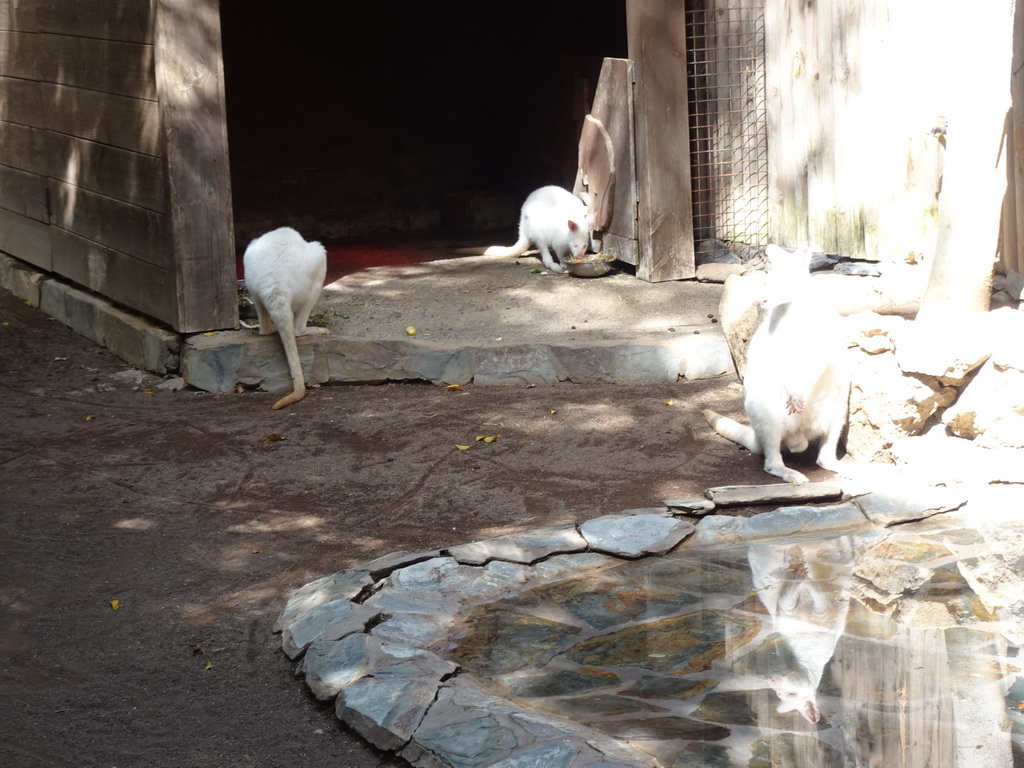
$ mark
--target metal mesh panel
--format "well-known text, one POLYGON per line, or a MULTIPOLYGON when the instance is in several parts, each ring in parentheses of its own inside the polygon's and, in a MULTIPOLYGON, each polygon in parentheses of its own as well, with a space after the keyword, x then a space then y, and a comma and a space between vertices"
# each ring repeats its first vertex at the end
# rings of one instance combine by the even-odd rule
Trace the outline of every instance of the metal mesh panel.
POLYGON ((686 11, 690 113, 690 142, 694 230, 696 243, 712 238, 762 248, 768 240, 768 160, 764 61, 765 57, 764 0, 688 0, 686 11))

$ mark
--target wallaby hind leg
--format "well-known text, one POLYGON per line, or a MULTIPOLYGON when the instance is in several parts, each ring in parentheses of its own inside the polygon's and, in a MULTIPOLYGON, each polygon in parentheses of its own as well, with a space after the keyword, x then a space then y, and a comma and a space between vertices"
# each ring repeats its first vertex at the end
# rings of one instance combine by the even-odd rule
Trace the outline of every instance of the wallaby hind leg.
POLYGON ((808 478, 798 471, 787 467, 784 463, 782 457, 782 439, 781 428, 776 428, 773 424, 762 426, 758 436, 765 457, 764 470, 768 473, 778 477, 789 483, 799 484, 808 483, 808 478))
POLYGON ((289 369, 293 383, 293 391, 273 404, 272 410, 279 410, 304 398, 306 390, 302 368, 295 337, 292 328, 289 327, 280 331, 280 337, 284 348, 289 369))
POLYGON ((269 313, 261 302, 253 298, 253 303, 256 308, 260 335, 269 335, 275 333, 277 329, 275 324, 269 313))

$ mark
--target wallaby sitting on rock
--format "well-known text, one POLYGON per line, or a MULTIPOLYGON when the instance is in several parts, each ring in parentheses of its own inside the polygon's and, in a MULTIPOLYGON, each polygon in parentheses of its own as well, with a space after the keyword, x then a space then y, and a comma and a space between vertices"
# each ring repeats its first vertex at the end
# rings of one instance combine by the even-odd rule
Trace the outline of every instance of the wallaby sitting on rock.
POLYGON ((749 427, 708 409, 702 412, 715 432, 765 457, 764 470, 791 483, 807 483, 807 476, 783 464, 782 448, 797 454, 806 450, 812 441, 820 441, 817 464, 836 473, 840 468, 837 452, 839 438, 848 418, 850 375, 838 314, 816 295, 810 279, 810 249, 803 249, 793 253, 771 244, 766 250, 770 267, 759 309, 761 320, 749 343, 746 366, 744 410, 750 423, 749 427))

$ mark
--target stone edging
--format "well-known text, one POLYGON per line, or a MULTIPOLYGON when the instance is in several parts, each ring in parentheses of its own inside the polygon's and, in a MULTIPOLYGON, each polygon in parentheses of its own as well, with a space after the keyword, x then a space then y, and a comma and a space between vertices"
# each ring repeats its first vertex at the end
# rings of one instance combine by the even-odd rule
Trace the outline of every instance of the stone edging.
POLYGON ((319 700, 336 699, 336 715, 374 745, 398 752, 415 766, 464 766, 580 768, 648 768, 657 765, 652 758, 588 727, 538 711, 525 710, 493 694, 436 652, 449 642, 449 630, 464 610, 523 590, 639 558, 665 554, 685 542, 686 548, 745 543, 787 535, 803 537, 873 530, 947 511, 962 503, 956 499, 910 506, 883 494, 872 494, 824 508, 805 506, 784 507, 748 518, 714 515, 695 523, 674 517, 664 508, 625 511, 572 526, 543 529, 422 553, 399 552, 307 584, 290 598, 274 629, 282 635, 282 647, 319 700))

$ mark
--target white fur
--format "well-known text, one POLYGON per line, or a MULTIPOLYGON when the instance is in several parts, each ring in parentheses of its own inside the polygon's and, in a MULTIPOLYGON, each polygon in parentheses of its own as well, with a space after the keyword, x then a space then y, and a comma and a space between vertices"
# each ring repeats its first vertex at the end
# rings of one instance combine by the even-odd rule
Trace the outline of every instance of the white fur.
POLYGON ((539 251, 544 267, 558 274, 564 271, 563 265, 566 258, 579 258, 585 255, 590 245, 590 235, 595 215, 587 213, 585 203, 565 189, 552 185, 537 189, 528 196, 522 206, 519 227, 519 239, 512 247, 492 246, 483 251, 485 255, 509 257, 522 255, 532 245, 539 251))
POLYGON ((825 667, 834 654, 837 643, 845 628, 855 555, 849 536, 823 542, 808 542, 798 545, 776 544, 755 544, 748 552, 753 581, 759 598, 771 616, 773 631, 781 636, 788 650, 785 659, 780 659, 783 668, 775 670, 766 677, 780 701, 777 712, 798 711, 809 723, 817 723, 821 716, 817 703, 817 692, 825 667))
POLYGON ((809 275, 810 253, 807 249, 791 254, 775 246, 767 246, 771 265, 765 299, 762 303, 762 319, 749 344, 746 367, 744 408, 750 423, 749 427, 707 409, 704 414, 709 423, 719 434, 765 457, 764 470, 791 483, 807 483, 806 475, 785 466, 781 453, 783 448, 794 453, 803 452, 813 440, 820 440, 817 462, 822 468, 839 472, 840 466, 837 455, 838 440, 847 421, 850 378, 838 315, 817 299, 809 275))
POLYGON ((246 286, 256 307, 262 336, 279 332, 293 382, 293 392, 280 400, 272 407, 276 410, 302 399, 305 393, 305 384, 295 337, 321 330, 306 327, 309 315, 320 295, 326 274, 326 251, 319 242, 307 242, 295 229, 283 227, 267 233, 253 240, 246 249, 243 259, 246 286))

